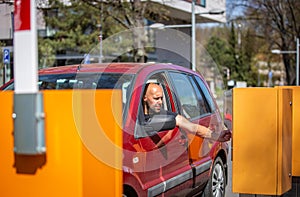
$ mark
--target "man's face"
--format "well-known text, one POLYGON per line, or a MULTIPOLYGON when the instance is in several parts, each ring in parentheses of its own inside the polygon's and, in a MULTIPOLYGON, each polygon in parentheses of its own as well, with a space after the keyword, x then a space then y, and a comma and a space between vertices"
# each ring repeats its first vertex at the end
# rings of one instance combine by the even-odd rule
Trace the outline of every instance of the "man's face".
POLYGON ((147 91, 144 97, 144 101, 145 101, 147 106, 148 106, 149 111, 147 112, 150 114, 154 113, 158 113, 161 111, 162 103, 163 94, 162 90, 160 86, 156 84, 149 84, 147 91))

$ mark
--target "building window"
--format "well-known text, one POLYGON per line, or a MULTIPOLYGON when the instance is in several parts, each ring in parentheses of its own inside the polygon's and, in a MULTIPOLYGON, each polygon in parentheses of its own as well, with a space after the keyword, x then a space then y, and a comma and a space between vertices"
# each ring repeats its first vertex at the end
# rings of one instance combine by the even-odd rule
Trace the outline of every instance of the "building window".
POLYGON ((205 7, 206 7, 206 0, 200 0, 200 6, 205 7))

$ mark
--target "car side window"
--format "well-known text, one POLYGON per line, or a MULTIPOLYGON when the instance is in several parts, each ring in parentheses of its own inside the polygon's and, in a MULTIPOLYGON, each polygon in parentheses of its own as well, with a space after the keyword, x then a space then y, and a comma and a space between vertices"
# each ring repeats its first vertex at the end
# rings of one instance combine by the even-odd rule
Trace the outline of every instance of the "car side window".
POLYGON ((201 89, 202 90, 206 100, 207 100, 208 103, 211 110, 211 112, 213 112, 217 109, 216 108, 213 98, 205 84, 200 77, 196 76, 195 77, 195 78, 201 89))
POLYGON ((194 88, 187 74, 174 72, 170 72, 170 75, 172 79, 180 104, 182 108, 182 114, 187 118, 194 118, 200 116, 201 110, 200 106, 198 102, 196 93, 194 88))
POLYGON ((195 81, 193 76, 189 76, 191 82, 195 90, 197 98, 198 104, 200 108, 200 114, 202 115, 207 114, 211 112, 210 108, 204 97, 204 95, 201 89, 196 83, 196 81, 195 81))

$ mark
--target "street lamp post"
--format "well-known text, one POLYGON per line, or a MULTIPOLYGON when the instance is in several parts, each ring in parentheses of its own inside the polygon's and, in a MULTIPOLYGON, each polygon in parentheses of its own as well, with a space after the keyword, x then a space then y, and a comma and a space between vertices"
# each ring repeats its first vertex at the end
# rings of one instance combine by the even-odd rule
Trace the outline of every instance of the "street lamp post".
POLYGON ((195 71, 196 71, 196 33, 195 20, 196 22, 195 17, 195 0, 192 0, 192 5, 191 18, 191 22, 192 26, 191 31, 192 36, 191 43, 191 58, 192 70, 195 71))
POLYGON ((99 43, 99 61, 97 62, 102 63, 102 55, 103 57, 102 50, 103 50, 102 47, 102 35, 103 37, 102 32, 102 26, 103 25, 99 24, 97 26, 99 29, 99 38, 98 36, 99 43))
POLYGON ((272 53, 277 54, 296 54, 296 86, 299 86, 299 54, 300 56, 299 51, 299 38, 297 38, 296 41, 296 50, 294 51, 282 51, 278 49, 271 50, 272 53))
POLYGON ((150 28, 164 29, 167 28, 177 28, 190 27, 191 29, 191 55, 190 59, 191 63, 191 67, 193 71, 196 71, 196 26, 196 15, 202 15, 206 14, 211 15, 219 15, 224 13, 225 11, 223 10, 213 9, 207 12, 205 12, 195 13, 195 0, 192 0, 191 17, 191 24, 170 25, 165 25, 161 23, 155 23, 151 25, 150 24, 150 28))

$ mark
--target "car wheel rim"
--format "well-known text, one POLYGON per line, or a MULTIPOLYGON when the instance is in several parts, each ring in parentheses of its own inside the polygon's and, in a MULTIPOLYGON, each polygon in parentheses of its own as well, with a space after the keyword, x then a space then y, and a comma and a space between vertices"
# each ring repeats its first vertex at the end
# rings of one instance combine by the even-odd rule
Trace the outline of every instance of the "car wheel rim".
POLYGON ((225 189, 224 172, 222 167, 218 162, 215 166, 212 177, 212 188, 213 196, 216 197, 223 197, 224 195, 225 189))

